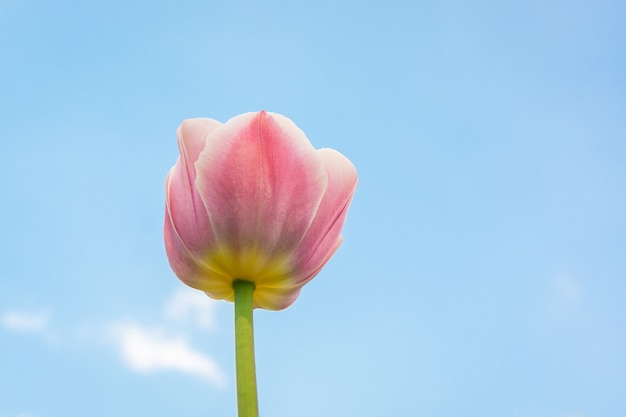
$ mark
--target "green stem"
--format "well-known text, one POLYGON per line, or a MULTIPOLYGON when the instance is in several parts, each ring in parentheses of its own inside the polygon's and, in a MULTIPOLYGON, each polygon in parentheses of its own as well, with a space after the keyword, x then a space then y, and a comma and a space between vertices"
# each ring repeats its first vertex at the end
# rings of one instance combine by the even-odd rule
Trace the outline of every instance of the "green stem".
POLYGON ((238 280, 233 283, 235 311, 235 340, 238 417, 258 417, 258 408, 255 365, 254 345, 253 322, 253 294, 255 287, 254 283, 248 281, 238 280))

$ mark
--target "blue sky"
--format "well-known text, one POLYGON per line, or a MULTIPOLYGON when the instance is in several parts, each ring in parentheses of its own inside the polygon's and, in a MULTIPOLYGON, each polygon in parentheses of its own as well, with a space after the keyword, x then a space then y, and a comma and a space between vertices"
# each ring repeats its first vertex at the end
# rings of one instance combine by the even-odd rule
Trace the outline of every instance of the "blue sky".
POLYGON ((344 232, 344 244, 318 277, 306 286, 297 302, 284 312, 255 312, 260 412, 267 417, 359 416, 614 417, 626 415, 626 131, 626 4, 618 1, 438 2, 366 1, 92 2, 1 0, 0 5, 0 176, 2 183, 0 306, 0 417, 235 416, 232 304, 212 301, 183 286, 169 270, 162 243, 163 180, 178 154, 175 131, 184 118, 209 117, 224 121, 240 113, 264 109, 285 114, 301 127, 316 147, 333 147, 349 157, 358 168, 360 181, 344 232))

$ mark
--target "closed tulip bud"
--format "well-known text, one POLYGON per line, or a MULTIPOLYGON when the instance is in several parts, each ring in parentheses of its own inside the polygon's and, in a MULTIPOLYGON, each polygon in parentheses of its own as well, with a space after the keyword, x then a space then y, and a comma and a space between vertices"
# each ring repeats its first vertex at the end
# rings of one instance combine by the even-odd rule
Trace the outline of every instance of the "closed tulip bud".
POLYGON ((234 301, 233 282, 240 280, 254 283, 253 307, 275 310, 285 309, 294 302, 303 286, 317 275, 342 242, 341 232, 357 182, 356 168, 346 157, 331 149, 315 150, 303 132, 289 119, 281 115, 262 111, 237 116, 223 124, 211 119, 186 119, 178 129, 179 158, 166 177, 165 247, 170 264, 177 277, 187 285, 205 292, 212 298, 234 301))

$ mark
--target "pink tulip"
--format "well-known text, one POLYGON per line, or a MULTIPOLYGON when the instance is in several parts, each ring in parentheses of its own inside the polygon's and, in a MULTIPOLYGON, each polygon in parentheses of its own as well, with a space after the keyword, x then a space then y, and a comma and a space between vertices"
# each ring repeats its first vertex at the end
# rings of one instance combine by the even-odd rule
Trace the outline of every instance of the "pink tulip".
POLYGON ((165 247, 171 267, 180 280, 216 299, 234 300, 232 283, 236 280, 252 281, 255 285, 253 300, 255 307, 276 310, 284 309, 294 302, 303 286, 317 275, 342 242, 341 232, 357 182, 356 168, 346 157, 331 149, 315 150, 302 131, 289 119, 281 115, 263 112, 238 115, 224 124, 211 119, 186 119, 178 129, 179 159, 166 177, 165 247))

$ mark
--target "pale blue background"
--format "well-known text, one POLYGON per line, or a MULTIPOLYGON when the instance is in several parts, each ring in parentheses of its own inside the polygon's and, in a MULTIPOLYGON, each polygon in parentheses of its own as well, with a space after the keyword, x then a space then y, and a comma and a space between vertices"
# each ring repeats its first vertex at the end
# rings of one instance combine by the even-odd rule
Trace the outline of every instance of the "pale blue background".
POLYGON ((96 417, 235 416, 232 304, 217 303, 214 330, 165 323, 163 305, 182 286, 169 270, 162 243, 163 179, 178 155, 174 133, 182 119, 203 116, 225 121, 240 113, 264 109, 285 114, 301 127, 316 147, 334 147, 350 158, 359 170, 360 181, 345 229, 342 248, 290 309, 279 313, 257 311, 257 359, 261 416, 269 417, 357 416, 362 417, 617 417, 626 415, 626 2, 589 0, 504 2, 320 1, 229 1, 169 2, 1 0, 0 5, 0 173, 1 179, 0 316, 0 415, 4 417, 96 417), (221 387, 203 378, 174 370, 139 373, 125 363, 107 329, 123 320, 184 336, 194 350, 214 360, 227 378, 221 387), (7 323, 9 314, 38 317, 40 322, 22 330, 7 323))

